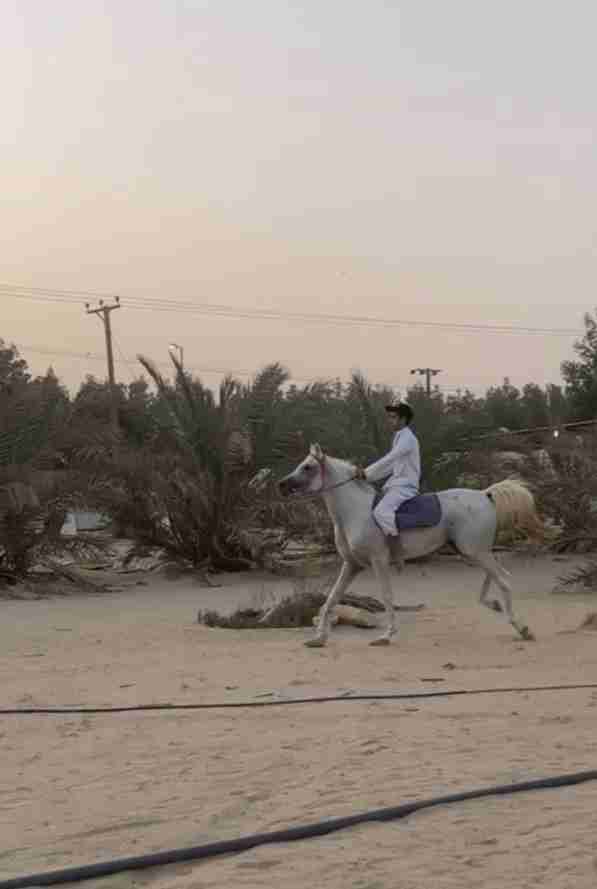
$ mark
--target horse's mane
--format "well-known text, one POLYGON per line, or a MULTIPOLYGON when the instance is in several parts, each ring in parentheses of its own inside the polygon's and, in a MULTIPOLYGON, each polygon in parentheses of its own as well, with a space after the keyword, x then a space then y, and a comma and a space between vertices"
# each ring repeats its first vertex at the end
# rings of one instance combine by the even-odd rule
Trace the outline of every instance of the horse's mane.
POLYGON ((353 467, 355 465, 349 461, 336 457, 326 454, 326 459, 335 464, 339 465, 348 469, 353 467))

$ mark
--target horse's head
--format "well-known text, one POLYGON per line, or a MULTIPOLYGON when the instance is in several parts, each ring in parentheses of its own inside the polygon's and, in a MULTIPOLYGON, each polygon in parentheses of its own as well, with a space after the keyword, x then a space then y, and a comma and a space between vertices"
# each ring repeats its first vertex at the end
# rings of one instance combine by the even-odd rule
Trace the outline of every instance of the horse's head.
POLYGON ((295 494, 315 494, 321 491, 323 487, 324 468, 326 457, 319 444, 312 444, 308 456, 290 473, 279 481, 278 485, 280 493, 284 496, 295 494))

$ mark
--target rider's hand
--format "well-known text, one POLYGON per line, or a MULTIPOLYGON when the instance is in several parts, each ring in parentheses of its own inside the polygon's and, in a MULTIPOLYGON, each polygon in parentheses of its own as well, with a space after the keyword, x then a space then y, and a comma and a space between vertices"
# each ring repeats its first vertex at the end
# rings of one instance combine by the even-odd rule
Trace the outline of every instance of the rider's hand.
POLYGON ((366 481, 367 479, 366 473, 363 467, 357 465, 355 468, 355 476, 354 474, 355 479, 360 480, 366 481))

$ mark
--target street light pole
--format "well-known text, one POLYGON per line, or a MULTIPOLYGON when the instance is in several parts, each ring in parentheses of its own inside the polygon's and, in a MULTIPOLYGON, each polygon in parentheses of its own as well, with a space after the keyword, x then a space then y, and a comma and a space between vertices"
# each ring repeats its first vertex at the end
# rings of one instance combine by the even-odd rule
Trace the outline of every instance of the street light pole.
POLYGON ((176 343, 172 342, 169 345, 169 351, 172 352, 175 348, 178 352, 180 366, 183 371, 184 369, 184 352, 183 347, 176 343))

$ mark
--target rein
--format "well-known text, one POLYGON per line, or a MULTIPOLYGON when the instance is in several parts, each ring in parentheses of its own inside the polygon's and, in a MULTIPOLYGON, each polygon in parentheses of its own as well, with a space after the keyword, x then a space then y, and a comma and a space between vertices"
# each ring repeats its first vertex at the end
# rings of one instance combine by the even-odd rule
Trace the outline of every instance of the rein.
POLYGON ((275 502, 287 504, 294 502, 298 500, 315 499, 322 496, 328 492, 354 481, 358 480, 354 477, 342 481, 321 489, 318 491, 310 493, 293 493, 290 497, 282 498, 276 498, 275 502))
POLYGON ((354 476, 339 482, 333 484, 326 488, 322 488, 320 491, 305 495, 303 496, 319 496, 324 494, 330 491, 340 487, 350 482, 359 480, 354 476))

